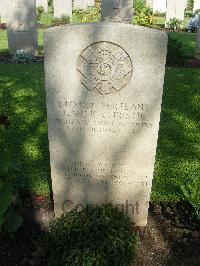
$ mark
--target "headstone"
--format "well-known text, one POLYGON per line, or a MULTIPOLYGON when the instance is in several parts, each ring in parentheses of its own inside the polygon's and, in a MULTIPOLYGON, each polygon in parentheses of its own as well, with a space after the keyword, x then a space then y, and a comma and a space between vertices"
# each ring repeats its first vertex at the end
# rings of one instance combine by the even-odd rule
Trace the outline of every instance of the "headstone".
POLYGON ((200 9, 200 0, 194 0, 194 4, 193 11, 194 12, 199 9, 200 9))
POLYGON ((131 0, 102 0, 101 5, 101 21, 105 22, 109 21, 118 22, 128 23, 132 23, 133 11, 133 1, 131 0))
POLYGON ((34 53, 37 51, 38 46, 37 41, 36 16, 36 4, 35 0, 14 0, 8 2, 8 10, 6 20, 7 18, 7 27, 8 41, 9 49, 12 54, 15 54, 17 50, 23 49, 31 52, 34 53))
POLYGON ((154 0, 146 0, 146 5, 151 8, 153 8, 153 6, 154 0))
POLYGON ((72 0, 53 0, 54 13, 54 17, 56 18, 60 18, 63 15, 69 16, 71 19, 72 15, 72 0))
POLYGON ((188 2, 188 0, 185 0, 185 10, 187 10, 188 2))
POLYGON ((0 22, 2 23, 6 23, 6 17, 7 5, 7 1, 5 0, 0 0, 0 22))
POLYGON ((167 47, 167 35, 163 32, 152 29, 121 23, 106 22, 102 23, 73 24, 49 29, 44 33, 45 71, 48 119, 48 133, 50 149, 50 158, 53 194, 54 194, 54 208, 56 216, 60 216, 65 211, 69 211, 75 207, 83 208, 89 204, 94 205, 98 204, 111 203, 129 216, 138 225, 143 226, 147 224, 148 208, 154 167, 160 116, 167 47))
POLYGON ((184 19, 185 4, 184 1, 176 0, 167 0, 166 18, 166 26, 167 28, 167 24, 170 20, 171 19, 175 18, 183 21, 184 19))
POLYGON ((95 5, 95 1, 93 0, 74 0, 74 9, 86 9, 90 6, 94 6, 95 5))
POLYGON ((44 8, 44 12, 46 12, 47 14, 48 10, 48 0, 36 0, 36 7, 41 6, 44 8))
POLYGON ((154 15, 156 13, 165 13, 166 11, 166 0, 154 0, 153 5, 153 11, 154 15))

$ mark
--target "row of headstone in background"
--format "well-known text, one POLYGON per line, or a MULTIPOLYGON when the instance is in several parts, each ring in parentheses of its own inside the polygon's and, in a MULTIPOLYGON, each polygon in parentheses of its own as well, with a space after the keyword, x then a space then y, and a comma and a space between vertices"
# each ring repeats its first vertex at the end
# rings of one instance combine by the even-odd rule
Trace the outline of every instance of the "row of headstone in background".
POLYGON ((155 0, 153 1, 149 0, 146 2, 151 8, 153 5, 153 12, 154 14, 158 12, 161 13, 166 13, 165 27, 166 26, 167 28, 167 24, 170 20, 171 19, 175 18, 180 20, 184 20, 184 13, 187 6, 187 1, 181 0, 155 0))
POLYGON ((199 9, 200 9, 200 0, 194 0, 194 4, 193 11, 194 12, 199 9))
POLYGON ((53 2, 54 12, 54 16, 55 18, 59 18, 63 15, 65 15, 71 17, 72 17, 72 0, 67 0, 69 1, 63 0, 54 0, 53 2))
MULTIPOLYGON (((184 0, 174 1, 175 9, 179 9, 179 11, 176 11, 174 12, 172 5, 172 3, 167 0, 146 0, 146 4, 152 8, 153 8, 153 12, 154 14, 159 13, 163 13, 167 12, 168 6, 171 11, 172 9, 172 15, 169 16, 171 17, 175 14, 175 18, 178 13, 177 18, 182 17, 182 14, 180 17, 179 13, 183 8, 184 6, 184 10, 187 9, 187 0, 184 0), (180 9, 179 7, 180 4, 180 9)), ((194 1, 199 1, 200 3, 200 0, 196 0, 194 1)))
POLYGON ((95 0, 74 0, 73 3, 74 10, 75 9, 85 9, 89 7, 90 6, 94 6, 95 4, 95 0))
POLYGON ((105 21, 104 22, 108 21, 119 22, 128 23, 132 23, 133 11, 133 0, 115 1, 117 0, 103 0, 101 6, 101 21, 105 21))
POLYGON ((167 24, 170 20, 171 19, 175 18, 183 21, 184 19, 185 3, 184 1, 176 0, 167 0, 166 17, 166 21, 165 19, 166 25, 167 27, 167 24))
POLYGON ((72 17, 72 7, 75 9, 86 9, 90 6, 94 6, 95 4, 95 0, 77 0, 71 1, 73 0, 55 0, 53 1, 54 13, 54 17, 60 18, 62 15, 66 15, 72 17))

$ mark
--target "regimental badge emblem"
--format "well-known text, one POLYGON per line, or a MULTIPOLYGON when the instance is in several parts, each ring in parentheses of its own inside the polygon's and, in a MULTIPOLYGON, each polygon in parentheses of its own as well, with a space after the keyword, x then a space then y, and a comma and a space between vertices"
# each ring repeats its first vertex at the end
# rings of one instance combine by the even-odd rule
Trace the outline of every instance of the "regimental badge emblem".
POLYGON ((117 91, 117 92, 128 84, 131 78, 133 70, 133 66, 130 57, 123 48, 113 43, 107 42, 98 42, 91 45, 84 50, 80 55, 78 59, 77 68, 80 74, 81 83, 90 91, 95 91, 103 95, 112 93, 117 91))

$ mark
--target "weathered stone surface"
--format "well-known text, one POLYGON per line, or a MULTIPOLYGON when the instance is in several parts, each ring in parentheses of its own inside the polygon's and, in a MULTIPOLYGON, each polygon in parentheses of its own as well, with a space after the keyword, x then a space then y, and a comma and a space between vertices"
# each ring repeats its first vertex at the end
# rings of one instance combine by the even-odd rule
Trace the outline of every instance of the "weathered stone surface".
POLYGON ((166 11, 166 0, 154 0, 153 7, 153 13, 157 13, 157 12, 161 13, 165 13, 166 11))
POLYGON ((7 7, 7 1, 5 0, 0 0, 0 22, 2 23, 6 23, 6 11, 8 10, 7 7))
POLYGON ((148 204, 150 196, 157 142, 165 67, 165 59, 167 48, 167 34, 151 29, 119 23, 90 23, 79 25, 70 25, 49 29, 44 33, 45 70, 48 122, 48 132, 50 149, 51 171, 54 200, 54 206, 56 217, 76 206, 80 207, 90 204, 112 203, 131 217, 137 225, 146 225, 148 212, 148 204))
POLYGON ((36 7, 41 6, 43 7, 45 12, 47 13, 48 11, 48 0, 36 0, 36 7))
POLYGON ((93 0, 74 0, 74 9, 86 9, 90 6, 94 6, 95 5, 95 1, 93 0))
POLYGON ((193 11, 194 12, 199 9, 200 9, 200 0, 194 0, 194 4, 193 11))
POLYGON ((166 26, 167 28, 167 24, 170 20, 171 19, 175 18, 183 21, 184 19, 185 3, 184 1, 176 0, 167 0, 166 18, 166 26))
POLYGON ((115 22, 132 23, 133 11, 133 1, 131 0, 102 0, 101 5, 101 21, 108 22, 110 21, 115 22))
POLYGON ((154 0, 146 0, 146 5, 152 8, 153 8, 153 6, 154 0))
POLYGON ((72 0, 53 0, 54 12, 54 17, 59 18, 63 15, 66 15, 72 17, 72 0))
POLYGON ((8 43, 10 52, 13 54, 18 50, 23 49, 28 50, 34 54, 37 50, 38 46, 37 41, 36 16, 36 4, 35 0, 16 0, 12 1, 8 1, 8 10, 6 19, 7 21, 7 25, 8 43))

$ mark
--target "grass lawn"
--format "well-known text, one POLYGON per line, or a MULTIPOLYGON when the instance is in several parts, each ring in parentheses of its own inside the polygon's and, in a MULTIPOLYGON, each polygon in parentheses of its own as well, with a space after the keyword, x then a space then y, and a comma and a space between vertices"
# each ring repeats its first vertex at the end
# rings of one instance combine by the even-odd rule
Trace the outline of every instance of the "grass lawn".
MULTIPOLYGON (((195 52, 196 42, 196 34, 192 33, 184 32, 169 32, 168 34, 172 36, 175 39, 177 39, 181 41, 183 45, 184 51, 185 49, 186 56, 191 57, 193 56, 195 52)), ((6 30, 2 30, 1 32, 0 30, 0 53, 3 52, 8 52, 7 31, 6 33, 6 30)), ((43 54, 43 35, 44 29, 38 29, 38 40, 39 50, 39 54, 43 54)))
MULTIPOLYGON (((13 153, 17 155, 21 162, 21 169, 19 173, 14 175, 15 181, 18 187, 24 191, 28 190, 37 193, 49 193, 49 185, 50 175, 46 112, 45 101, 44 78, 43 64, 21 65, 2 64, 0 67, 0 112, 8 115, 11 121, 11 127, 4 133, 0 137, 0 141, 4 143, 13 153)), ((180 68, 168 68, 166 72, 165 84, 158 145, 153 186, 152 199, 155 201, 166 201, 181 199, 180 186, 181 185, 191 179, 192 174, 200 171, 200 94, 199 90, 200 78, 200 69, 180 68)))

